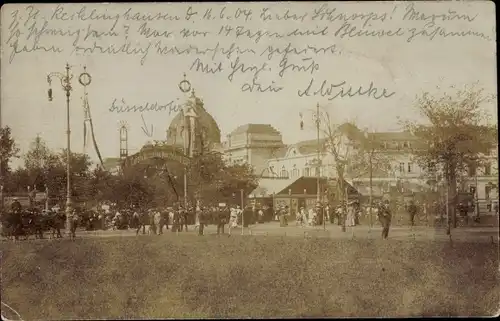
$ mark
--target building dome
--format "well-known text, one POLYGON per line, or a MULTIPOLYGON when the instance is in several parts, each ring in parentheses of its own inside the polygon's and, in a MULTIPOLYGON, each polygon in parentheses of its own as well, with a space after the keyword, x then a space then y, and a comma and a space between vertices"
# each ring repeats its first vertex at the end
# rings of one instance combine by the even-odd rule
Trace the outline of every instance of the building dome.
POLYGON ((190 115, 194 113, 195 125, 195 143, 198 145, 202 143, 205 146, 212 149, 221 144, 221 132, 217 123, 211 115, 205 110, 203 101, 194 95, 194 90, 191 96, 186 103, 183 110, 180 111, 172 120, 167 131, 167 144, 169 145, 184 146, 184 136, 189 131, 184 131, 184 114, 190 115))

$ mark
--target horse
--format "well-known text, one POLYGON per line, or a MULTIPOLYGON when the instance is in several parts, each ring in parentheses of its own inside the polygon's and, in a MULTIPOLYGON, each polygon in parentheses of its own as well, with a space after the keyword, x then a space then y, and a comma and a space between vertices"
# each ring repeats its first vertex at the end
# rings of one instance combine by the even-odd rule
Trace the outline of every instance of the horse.
POLYGON ((37 218, 35 222, 36 226, 36 230, 39 234, 41 239, 43 237, 43 233, 47 231, 52 232, 49 238, 62 238, 61 229, 64 229, 65 225, 66 217, 66 213, 60 213, 49 211, 48 210, 45 214, 37 215, 37 218))
POLYGON ((21 237, 25 240, 29 238, 32 234, 37 238, 43 238, 43 225, 40 216, 36 210, 30 209, 30 210, 10 212, 4 212, 1 219, 2 223, 2 235, 8 239, 12 239, 17 240, 21 237))

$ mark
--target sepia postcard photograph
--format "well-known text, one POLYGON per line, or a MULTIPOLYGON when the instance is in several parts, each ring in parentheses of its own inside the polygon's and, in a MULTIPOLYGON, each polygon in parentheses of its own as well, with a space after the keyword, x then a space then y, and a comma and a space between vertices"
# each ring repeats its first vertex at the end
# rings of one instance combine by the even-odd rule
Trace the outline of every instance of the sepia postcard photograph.
POLYGON ((487 1, 349 1, 239 2, 8 3, 1 6, 0 149, 0 275, 1 319, 8 321, 34 320, 350 318, 497 317, 500 309, 498 145, 496 29, 495 2, 487 1))

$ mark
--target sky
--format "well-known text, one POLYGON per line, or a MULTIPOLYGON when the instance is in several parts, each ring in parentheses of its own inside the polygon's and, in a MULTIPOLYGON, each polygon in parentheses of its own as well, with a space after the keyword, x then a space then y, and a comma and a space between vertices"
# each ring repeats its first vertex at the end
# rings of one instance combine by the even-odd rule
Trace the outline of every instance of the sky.
MULTIPOLYGON (((66 113, 65 94, 57 78, 52 78, 53 102, 47 100, 47 73, 64 72, 66 62, 71 65, 73 74, 70 113, 72 152, 83 152, 83 86, 77 83, 85 65, 93 80, 87 89, 96 138, 103 158, 119 156, 119 121, 126 121, 129 127, 129 153, 137 152, 147 140, 164 140, 166 131, 175 114, 169 110, 140 112, 110 112, 114 100, 119 106, 122 99, 129 105, 181 103, 187 96, 178 89, 184 73, 198 97, 202 98, 206 109, 219 124, 223 137, 239 126, 248 123, 269 123, 281 132, 285 143, 291 143, 316 137, 311 122, 311 112, 318 103, 339 122, 354 120, 359 127, 375 131, 391 131, 400 129, 398 119, 420 119, 415 106, 416 96, 428 91, 438 94, 450 86, 461 87, 475 83, 489 93, 496 94, 495 10, 492 2, 452 2, 443 3, 330 3, 326 5, 320 2, 267 3, 101 4, 38 4, 34 6, 13 4, 2 6, 1 109, 1 125, 12 127, 13 135, 23 154, 38 133, 52 149, 66 148, 66 113), (316 69, 301 72, 288 68, 283 77, 279 76, 281 56, 277 54, 269 60, 265 52, 268 47, 285 48, 289 42, 295 48, 336 48, 334 53, 314 53, 310 50, 300 55, 289 54, 287 63, 307 66, 314 61, 316 69), (248 52, 234 53, 228 58, 218 53, 212 61, 211 55, 184 55, 160 54, 157 49, 166 46, 212 48, 217 44, 228 49, 232 42, 248 52), (344 90, 352 86, 353 94, 361 86, 365 92, 372 85, 380 95, 385 87, 390 97, 377 99, 367 95, 345 96, 329 100, 327 95, 312 95, 324 80, 327 87, 345 81, 344 90), (256 79, 264 88, 273 83, 284 88, 278 92, 251 92, 241 90, 245 82, 252 83, 252 65, 259 67, 265 62, 266 66, 256 79), (142 54, 103 54, 95 47, 120 46, 129 41, 130 48, 151 48, 141 63, 142 54), (192 67, 197 58, 214 69, 220 62, 222 71, 205 73, 192 67), (236 72, 231 82, 227 78, 236 62, 245 64, 246 73, 236 72), (385 36, 356 36, 355 31, 385 31, 385 36), (349 36, 342 34, 344 22, 357 29, 349 36), (145 124, 154 128, 152 137, 148 137, 141 128, 145 124), (266 8, 273 18, 263 21, 259 14, 266 8), (309 96, 299 96, 298 91, 305 90, 313 78, 309 96), (299 131, 300 113, 304 115, 306 130, 299 131), (159 16, 178 16, 179 20, 152 19, 159 16), (293 14, 305 16, 303 20, 289 19, 293 14), (463 32, 464 36, 450 36, 449 32, 463 32), (150 21, 136 21, 149 15, 150 21), (201 18, 209 10, 210 19, 201 18), (438 32, 432 40, 431 31, 438 32)), ((485 107, 496 121, 496 101, 485 107)), ((86 150, 94 161, 97 155, 90 146, 86 150)), ((22 164, 22 160, 16 160, 13 165, 22 164)))

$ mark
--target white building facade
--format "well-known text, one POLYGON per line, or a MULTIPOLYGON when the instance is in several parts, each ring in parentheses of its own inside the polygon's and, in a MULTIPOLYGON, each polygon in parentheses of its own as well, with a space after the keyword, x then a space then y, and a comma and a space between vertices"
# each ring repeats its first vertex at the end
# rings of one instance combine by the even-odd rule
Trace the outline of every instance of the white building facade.
MULTIPOLYGON (((335 159, 327 145, 329 141, 324 138, 317 140, 308 140, 289 145, 283 143, 281 134, 270 125, 256 124, 248 124, 239 127, 227 136, 228 140, 224 144, 224 153, 227 161, 231 163, 247 163, 253 166, 257 176, 270 178, 291 179, 302 177, 312 177, 337 178, 335 159)), ((347 170, 344 176, 349 183, 357 188, 366 189, 369 183, 371 171, 372 187, 378 189, 381 194, 390 187, 398 186, 405 191, 416 191, 432 188, 429 182, 430 178, 418 164, 414 155, 414 150, 421 148, 418 138, 408 131, 392 132, 372 132, 362 131, 352 125, 345 125, 345 134, 340 137, 341 142, 336 145, 339 155, 345 157, 348 163, 358 161, 360 142, 367 139, 377 144, 373 150, 373 166, 360 169, 347 170)), ((471 186, 477 186, 478 200, 493 199, 498 199, 498 146, 495 146, 488 155, 484 155, 485 165, 465 175, 465 186, 458 187, 468 191, 471 186)))

